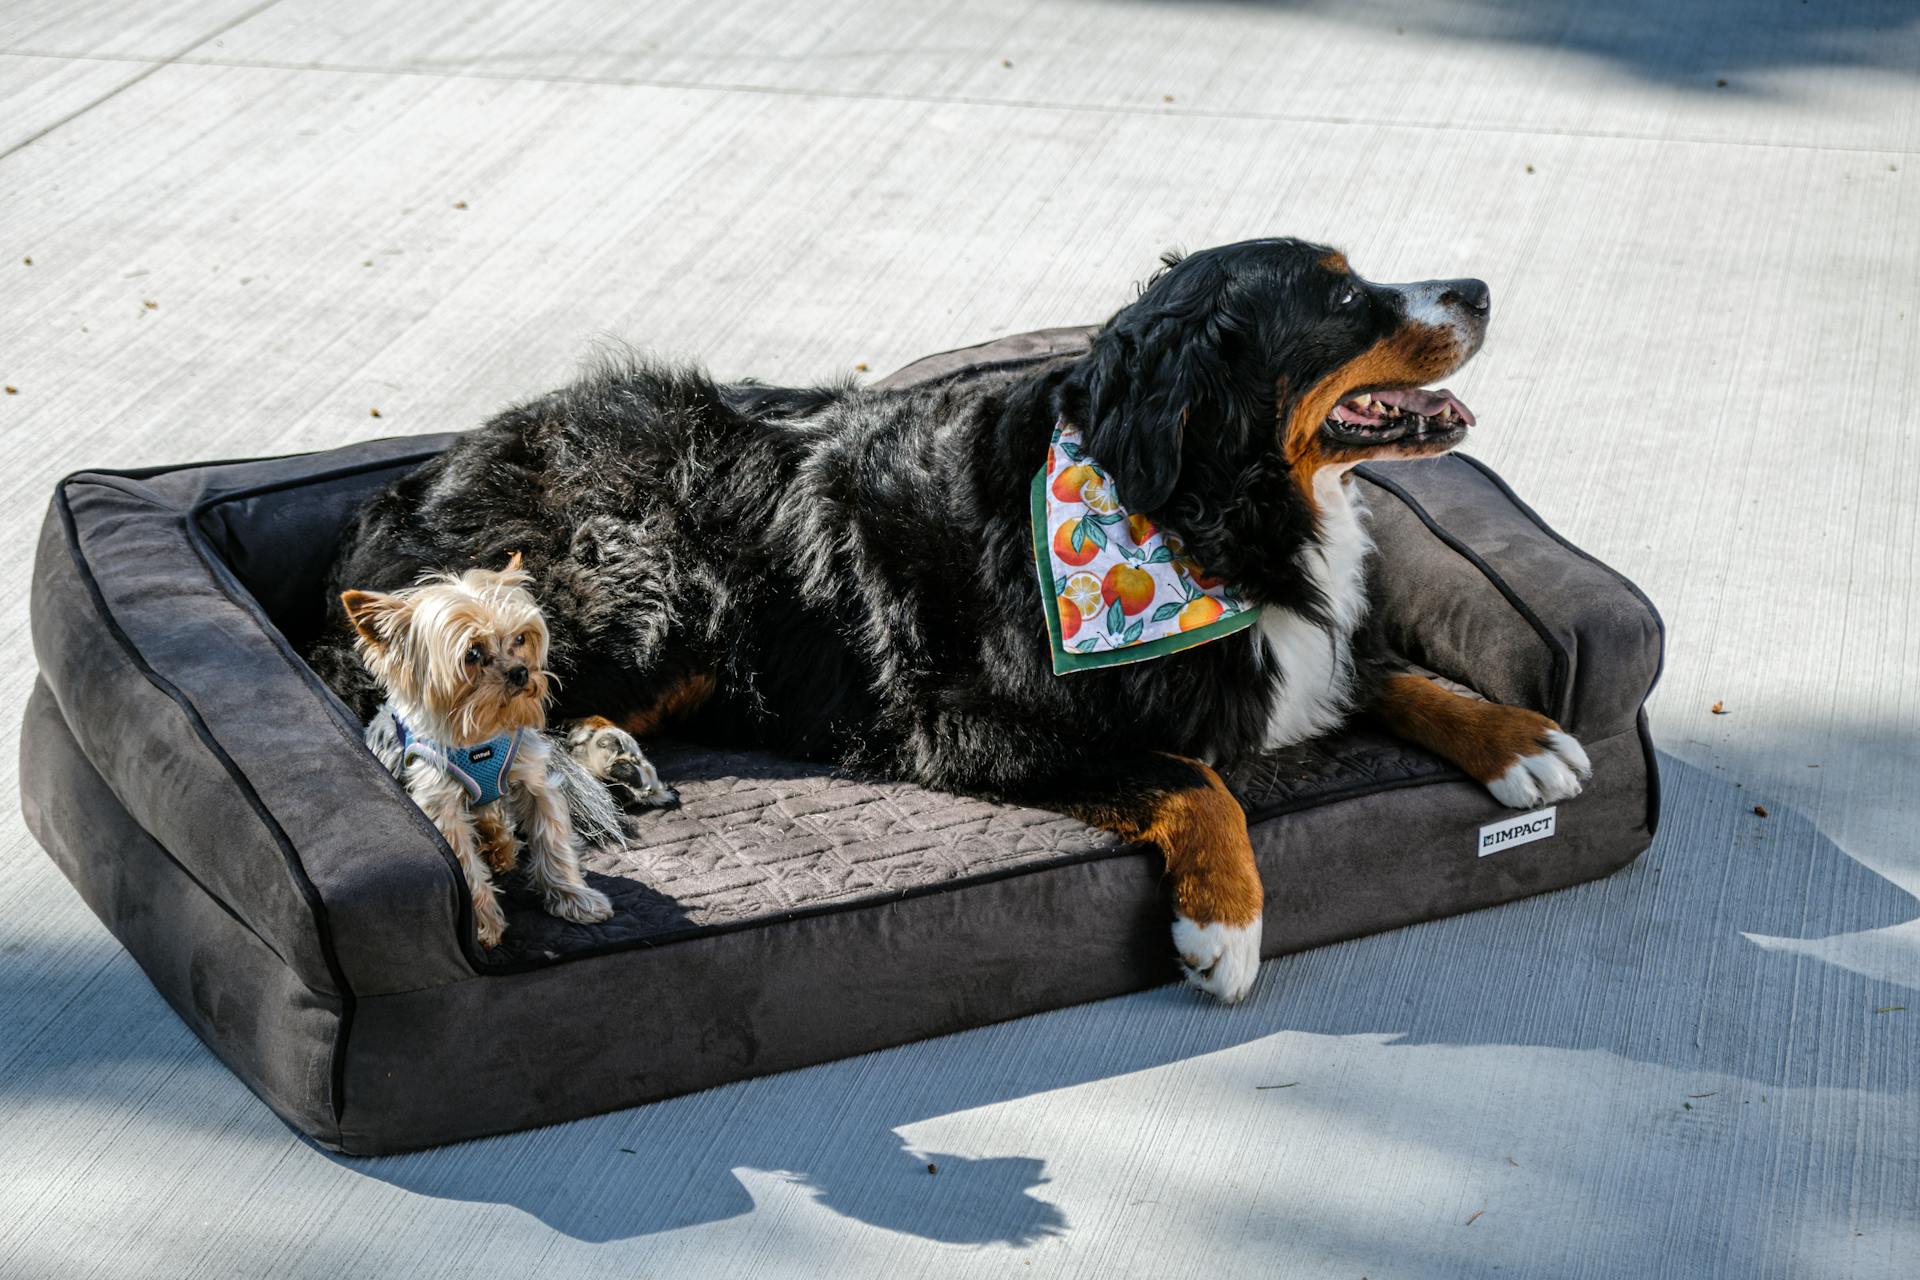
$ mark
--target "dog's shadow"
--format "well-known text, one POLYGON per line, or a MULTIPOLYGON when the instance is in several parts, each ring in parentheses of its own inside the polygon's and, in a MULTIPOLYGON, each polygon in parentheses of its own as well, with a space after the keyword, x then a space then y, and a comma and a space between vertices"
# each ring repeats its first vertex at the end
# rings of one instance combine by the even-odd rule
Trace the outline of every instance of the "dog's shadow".
POLYGON ((1732 1011, 1786 998, 1814 965, 1823 997, 1840 1005, 1887 1003, 1886 981, 1777 945, 1780 939, 1818 939, 1900 924, 1920 916, 1920 902, 1837 847, 1804 817, 1782 805, 1763 818, 1750 813, 1756 797, 1672 757, 1663 757, 1667 814, 1660 838, 1640 861, 1609 879, 1552 896, 1552 929, 1511 906, 1343 944, 1336 954, 1271 961, 1247 1004, 1226 1010, 1173 986, 523 1134, 395 1157, 337 1160, 346 1168, 426 1196, 514 1205, 574 1239, 598 1242, 665 1231, 747 1214, 774 1185, 796 1186, 834 1212, 879 1227, 953 1244, 1027 1244, 1067 1230, 1064 1212, 1042 1196, 1048 1169, 1037 1155, 979 1157, 914 1148, 900 1131, 929 1119, 1193 1059, 1283 1033, 1371 1037, 1386 1046, 1516 1046, 1600 1051, 1685 1072, 1718 1073, 1763 1087, 1783 1085, 1789 1055, 1754 1048, 1779 1032, 1735 1017, 1702 1019, 1701 994, 1732 1011))

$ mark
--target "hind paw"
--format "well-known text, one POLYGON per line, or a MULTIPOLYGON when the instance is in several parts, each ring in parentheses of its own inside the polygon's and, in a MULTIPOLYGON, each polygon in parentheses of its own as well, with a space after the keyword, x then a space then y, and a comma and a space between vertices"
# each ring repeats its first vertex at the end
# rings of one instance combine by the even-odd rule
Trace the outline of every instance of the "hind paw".
POLYGON ((573 758, 604 783, 618 805, 629 812, 676 807, 681 802, 677 791, 663 782, 633 736, 610 722, 596 718, 579 722, 568 734, 567 747, 573 758))

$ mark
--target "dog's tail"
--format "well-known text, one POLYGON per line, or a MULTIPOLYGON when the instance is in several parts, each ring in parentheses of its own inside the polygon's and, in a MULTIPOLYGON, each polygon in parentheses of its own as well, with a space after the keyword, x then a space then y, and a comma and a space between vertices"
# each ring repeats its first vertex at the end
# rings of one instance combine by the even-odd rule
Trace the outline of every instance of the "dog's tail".
POLYGON ((580 843, 589 848, 624 845, 627 836, 626 817, 607 785, 571 755, 564 740, 556 740, 550 757, 559 773, 573 828, 580 843))

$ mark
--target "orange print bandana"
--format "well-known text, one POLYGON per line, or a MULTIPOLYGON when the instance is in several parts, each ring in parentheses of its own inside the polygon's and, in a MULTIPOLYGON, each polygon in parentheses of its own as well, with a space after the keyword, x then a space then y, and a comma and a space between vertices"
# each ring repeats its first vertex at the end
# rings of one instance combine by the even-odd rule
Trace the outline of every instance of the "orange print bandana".
POLYGON ((1035 559, 1056 675, 1164 656, 1241 631, 1256 621, 1257 610, 1187 557, 1176 535, 1158 528, 1147 517, 1124 511, 1111 478, 1084 450, 1079 429, 1063 421, 1056 426, 1045 466, 1034 476, 1031 505, 1035 559))

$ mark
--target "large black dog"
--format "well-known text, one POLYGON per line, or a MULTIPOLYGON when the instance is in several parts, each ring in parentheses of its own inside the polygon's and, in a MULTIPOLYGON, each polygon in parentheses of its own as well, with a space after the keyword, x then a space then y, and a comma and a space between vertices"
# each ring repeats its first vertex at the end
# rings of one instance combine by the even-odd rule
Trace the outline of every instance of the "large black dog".
MULTIPOLYGON (((1357 277, 1337 251, 1290 239, 1250 241, 1175 259, 1098 334, 1088 355, 1046 362, 1016 379, 893 391, 717 386, 695 369, 634 362, 605 365, 568 387, 508 411, 373 499, 346 537, 331 578, 332 590, 397 588, 425 571, 497 564, 521 551, 549 619, 562 717, 604 716, 642 736, 671 720, 677 733, 759 746, 946 789, 1056 808, 1163 850, 1175 914, 1174 943, 1190 981, 1231 1001, 1245 994, 1257 971, 1262 890, 1241 813, 1211 765, 1316 734, 1363 710, 1461 764, 1506 803, 1523 807, 1575 795, 1589 766, 1578 744, 1542 715, 1455 695, 1391 667, 1368 623, 1369 540, 1347 469, 1362 460, 1433 455, 1457 445, 1473 418, 1451 395, 1418 388, 1457 369, 1483 342, 1490 292, 1475 279, 1384 286, 1357 277), (1075 424, 1127 507, 1177 534, 1190 558, 1260 608, 1258 626, 1155 660, 1055 676, 1029 520, 1029 492, 1058 423, 1075 424)), ((372 695, 339 607, 312 659, 334 688, 364 712, 372 695)))

